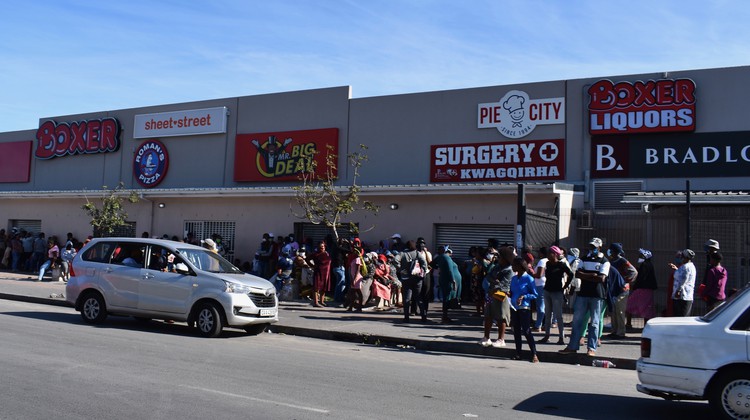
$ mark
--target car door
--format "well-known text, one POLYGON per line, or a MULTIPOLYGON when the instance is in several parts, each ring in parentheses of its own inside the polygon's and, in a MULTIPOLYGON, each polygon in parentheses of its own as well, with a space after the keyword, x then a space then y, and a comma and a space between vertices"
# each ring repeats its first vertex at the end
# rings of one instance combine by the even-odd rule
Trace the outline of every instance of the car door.
POLYGON ((110 308, 121 308, 134 309, 138 308, 139 294, 139 284, 142 274, 145 253, 147 248, 147 244, 136 242, 121 242, 116 244, 110 260, 101 270, 99 274, 104 283, 107 303, 110 308))
POLYGON ((186 314, 191 306, 193 291, 197 284, 195 276, 178 273, 173 269, 174 265, 182 262, 181 258, 176 256, 167 248, 157 245, 152 245, 149 250, 147 267, 143 269, 143 274, 139 286, 139 309, 156 313, 173 314, 186 314))

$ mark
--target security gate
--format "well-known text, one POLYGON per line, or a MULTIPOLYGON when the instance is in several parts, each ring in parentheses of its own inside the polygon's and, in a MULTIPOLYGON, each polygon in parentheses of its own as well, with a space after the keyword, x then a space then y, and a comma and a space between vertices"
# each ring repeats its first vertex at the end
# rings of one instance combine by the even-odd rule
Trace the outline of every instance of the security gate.
POLYGON ((234 256, 235 226, 235 221, 185 221, 184 226, 184 236, 187 237, 188 233, 192 232, 197 240, 210 238, 215 234, 219 235, 225 251, 224 257, 232 263, 234 256))

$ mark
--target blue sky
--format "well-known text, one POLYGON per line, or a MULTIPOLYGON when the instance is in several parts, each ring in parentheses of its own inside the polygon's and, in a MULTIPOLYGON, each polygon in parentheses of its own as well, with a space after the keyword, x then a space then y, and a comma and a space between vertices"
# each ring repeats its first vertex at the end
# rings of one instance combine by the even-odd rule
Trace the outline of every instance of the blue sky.
POLYGON ((127 0, 5 0, 0 18, 0 132, 36 129, 40 118, 180 102, 349 85, 353 98, 517 83, 719 67, 750 65, 750 2, 743 0, 557 1, 449 0, 127 0))

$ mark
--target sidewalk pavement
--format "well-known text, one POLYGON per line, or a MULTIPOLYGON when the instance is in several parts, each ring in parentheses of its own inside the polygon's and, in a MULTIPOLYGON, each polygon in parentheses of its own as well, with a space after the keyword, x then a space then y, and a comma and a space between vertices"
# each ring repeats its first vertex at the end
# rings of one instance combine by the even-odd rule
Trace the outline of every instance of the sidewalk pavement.
MULTIPOLYGON (((423 351, 452 353, 486 357, 511 358, 516 354, 512 331, 508 329, 505 338, 508 345, 503 348, 483 347, 478 344, 483 335, 483 319, 473 316, 470 308, 452 310, 450 316, 456 322, 444 325, 439 322, 441 303, 431 303, 428 322, 421 322, 418 316, 411 316, 412 323, 404 323, 401 311, 377 311, 367 307, 361 312, 348 312, 340 307, 314 308, 308 301, 280 302, 279 322, 271 325, 270 332, 316 338, 419 350, 423 351)), ((549 343, 536 345, 540 362, 591 365, 593 359, 610 360, 618 368, 634 370, 636 361, 640 354, 640 330, 628 333, 627 339, 609 340, 604 337, 595 357, 587 356, 583 345, 577 354, 563 355, 557 352, 565 346, 557 345, 556 328, 549 343)), ((15 300, 68 307, 64 299, 65 284, 45 278, 43 282, 36 282, 36 275, 5 272, 0 272, 0 299, 15 300)), ((528 354, 528 346, 523 339, 522 348, 526 359, 528 354)), ((497 338, 497 327, 493 327, 491 339, 497 338)), ((544 333, 533 333, 537 342, 544 333)), ((565 332, 567 338, 571 329, 566 325, 565 332)), ((571 318, 568 313, 565 317, 568 326, 571 318)))

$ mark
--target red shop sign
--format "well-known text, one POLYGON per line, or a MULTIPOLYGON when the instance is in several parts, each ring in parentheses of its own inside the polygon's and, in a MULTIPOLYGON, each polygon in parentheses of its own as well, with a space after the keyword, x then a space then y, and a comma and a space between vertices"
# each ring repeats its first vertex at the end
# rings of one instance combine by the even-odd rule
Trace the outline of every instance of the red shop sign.
POLYGON ((553 140, 533 140, 512 142, 439 145, 431 145, 431 159, 430 182, 499 182, 563 180, 565 173, 564 139, 553 140))
POLYGON ((314 158, 319 169, 325 167, 325 160, 329 145, 332 146, 331 153, 338 154, 338 128, 246 134, 240 134, 236 135, 235 152, 234 181, 242 182, 247 181, 296 181, 310 159, 314 158))

